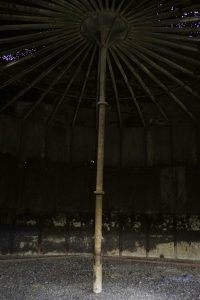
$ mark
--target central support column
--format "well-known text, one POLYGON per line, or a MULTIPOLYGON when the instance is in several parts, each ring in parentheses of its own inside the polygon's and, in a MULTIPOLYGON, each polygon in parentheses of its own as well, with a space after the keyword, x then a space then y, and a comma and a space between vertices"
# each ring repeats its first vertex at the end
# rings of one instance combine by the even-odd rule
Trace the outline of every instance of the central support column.
POLYGON ((103 213, 102 207, 104 195, 103 181, 104 169, 104 154, 105 134, 105 130, 106 108, 107 104, 105 95, 106 85, 106 65, 107 49, 103 42, 100 48, 100 92, 98 106, 98 137, 97 160, 97 166, 96 189, 95 193, 96 197, 95 222, 95 227, 94 250, 94 270, 93 289, 94 293, 101 293, 102 289, 102 211, 103 213))

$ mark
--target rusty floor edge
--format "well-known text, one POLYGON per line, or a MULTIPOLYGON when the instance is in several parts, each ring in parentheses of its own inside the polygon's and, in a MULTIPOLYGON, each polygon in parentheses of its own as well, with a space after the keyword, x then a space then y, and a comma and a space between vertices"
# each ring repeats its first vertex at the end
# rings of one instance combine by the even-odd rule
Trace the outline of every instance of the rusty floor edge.
MULTIPOLYGON (((103 258, 105 260, 110 260, 120 262, 125 262, 143 263, 161 265, 172 266, 176 266, 191 267, 200 268, 200 260, 183 260, 179 259, 179 260, 170 259, 148 258, 133 257, 127 256, 108 256, 104 255, 103 258)), ((82 258, 93 259, 93 255, 91 254, 74 254, 66 255, 62 254, 64 255, 55 255, 37 256, 27 257, 19 255, 12 255, 1 257, 0 258, 0 263, 7 262, 31 261, 38 260, 57 259, 70 258, 82 258)))

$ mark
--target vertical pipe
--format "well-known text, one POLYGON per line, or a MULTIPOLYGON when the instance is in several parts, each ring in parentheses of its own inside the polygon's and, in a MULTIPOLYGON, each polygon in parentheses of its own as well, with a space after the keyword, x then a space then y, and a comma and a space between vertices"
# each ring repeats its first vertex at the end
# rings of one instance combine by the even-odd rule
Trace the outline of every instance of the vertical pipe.
POLYGON ((102 208, 104 192, 103 184, 104 166, 104 155, 105 133, 105 128, 106 108, 107 104, 105 95, 106 83, 106 63, 107 49, 103 42, 103 44, 100 49, 100 88, 99 92, 98 113, 98 136, 97 159, 97 166, 96 189, 95 193, 96 197, 95 220, 95 226, 94 249, 94 268, 93 289, 94 293, 101 293, 102 289, 102 249, 101 251, 102 245, 102 208))

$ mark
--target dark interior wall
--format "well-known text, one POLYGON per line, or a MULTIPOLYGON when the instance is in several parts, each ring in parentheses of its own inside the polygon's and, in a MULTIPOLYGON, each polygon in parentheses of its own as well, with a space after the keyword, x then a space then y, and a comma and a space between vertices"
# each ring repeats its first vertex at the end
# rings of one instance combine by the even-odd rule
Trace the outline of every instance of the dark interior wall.
MULTIPOLYGON (((135 167, 173 166, 182 165, 196 165, 200 163, 200 154, 199 150, 200 140, 200 127, 198 123, 184 122, 180 122, 171 125, 153 126, 147 129, 139 128, 129 128, 125 127, 120 130, 116 127, 109 125, 107 129, 105 163, 109 167, 135 167)), ((76 127, 72 129, 68 124, 56 122, 45 128, 45 123, 37 119, 27 121, 23 123, 16 119, 2 115, 0 118, 0 153, 19 157, 23 160, 34 158, 38 159, 45 158, 51 161, 69 163, 88 164, 95 160, 95 154, 96 134, 95 129, 86 127, 76 127)))
MULTIPOLYGON (((63 164, 52 162, 42 162, 38 160, 30 160, 25 163, 19 162, 17 158, 12 158, 9 156, 1 155, 0 160, 1 165, 0 174, 0 204, 1 212, 13 211, 23 213, 27 211, 40 213, 70 212, 82 211, 88 213, 92 213, 94 209, 93 192, 95 189, 95 170, 94 165, 81 165, 63 164)), ((176 167, 156 167, 133 169, 135 168, 105 168, 105 211, 113 211, 131 212, 137 214, 147 213, 153 214, 168 213, 173 214, 177 213, 182 214, 200 214, 199 189, 200 167, 187 167, 180 166, 176 167)))
MULTIPOLYGON (((199 132, 198 125, 189 123, 179 123, 172 126, 151 127, 147 131, 140 128, 124 128, 121 140, 119 129, 110 127, 107 132, 104 215, 104 253, 110 255, 118 255, 200 259, 200 212, 199 189, 200 178, 199 153, 199 132)), ((95 168, 95 129, 78 127, 73 130, 60 124, 52 124, 50 129, 45 130, 42 122, 30 122, 21 126, 20 122, 7 117, 3 116, 0 120, 0 211, 0 254, 6 254, 21 255, 91 253, 93 244, 94 210, 95 168)))

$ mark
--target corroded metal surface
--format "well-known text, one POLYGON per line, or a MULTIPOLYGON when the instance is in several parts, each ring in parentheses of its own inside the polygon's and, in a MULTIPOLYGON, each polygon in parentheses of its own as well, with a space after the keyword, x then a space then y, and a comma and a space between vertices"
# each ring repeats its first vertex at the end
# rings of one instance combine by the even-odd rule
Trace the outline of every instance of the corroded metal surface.
MULTIPOLYGON (((78 112, 93 65, 96 51, 96 64, 97 82, 96 86, 98 103, 98 133, 96 199, 95 235, 94 292, 98 293, 102 291, 102 271, 101 254, 102 220, 103 180, 105 129, 107 63, 110 72, 119 118, 120 125, 122 120, 116 79, 113 64, 123 79, 124 85, 130 94, 136 111, 142 126, 146 127, 146 120, 132 84, 130 80, 130 76, 135 79, 156 107, 162 117, 166 121, 170 120, 165 111, 153 94, 151 89, 144 80, 147 76, 158 88, 162 89, 173 102, 185 113, 191 118, 195 120, 195 115, 187 106, 169 87, 160 77, 161 75, 166 77, 194 97, 200 98, 200 94, 182 80, 182 73, 195 79, 199 79, 194 70, 187 63, 183 65, 173 60, 176 55, 171 48, 180 50, 179 57, 199 65, 199 61, 195 57, 191 59, 191 53, 199 54, 198 39, 195 35, 198 30, 186 26, 199 21, 199 17, 183 17, 184 14, 200 6, 190 7, 190 3, 186 2, 180 13, 180 4, 184 5, 184 1, 179 1, 175 4, 171 1, 143 1, 139 3, 123 1, 119 2, 98 0, 92 1, 72 0, 68 1, 58 0, 52 2, 46 1, 24 3, 24 1, 18 0, 18 2, 8 3, 4 1, 0 2, 2 10, 0 31, 4 33, 12 33, 7 37, 3 37, 0 42, 3 46, 3 55, 19 51, 23 52, 24 48, 33 48, 28 54, 19 59, 17 63, 26 62, 35 55, 37 60, 9 79, 1 83, 0 88, 5 88, 41 67, 46 67, 18 93, 1 106, 0 112, 4 111, 52 73, 59 69, 58 74, 36 101, 28 112, 22 117, 24 122, 65 75, 70 74, 62 96, 57 100, 53 109, 47 119, 48 124, 53 119, 64 102, 68 94, 84 65, 89 63, 73 120, 73 125, 75 125, 78 112), (168 46, 167 57, 162 55, 162 51, 152 51, 151 45, 168 46), (171 71, 172 68, 178 70, 178 75, 171 71), (167 58, 171 51, 173 59, 167 58), (76 63, 76 67, 71 74, 71 69, 76 63), (9 46, 16 43, 20 44, 16 47, 9 46), (157 71, 160 76, 153 72, 152 69, 157 71), (163 63, 168 67, 164 68, 163 63)), ((10 63, 2 66, 1 70, 17 65, 10 63)), ((147 240, 147 257, 151 247, 147 240)))
MULTIPOLYGON (((164 262, 170 259, 177 260, 185 260, 200 261, 200 239, 199 235, 200 227, 200 219, 199 215, 173 214, 159 214, 151 215, 123 213, 114 211, 104 213, 102 224, 104 238, 102 244, 102 255, 119 258, 125 258, 160 259, 164 262)), ((80 213, 71 213, 53 214, 35 213, 30 214, 22 213, 5 215, 0 217, 0 255, 2 259, 7 256, 10 257, 24 257, 64 255, 75 255, 92 254, 94 245, 93 234, 94 218, 92 214, 80 213)))

